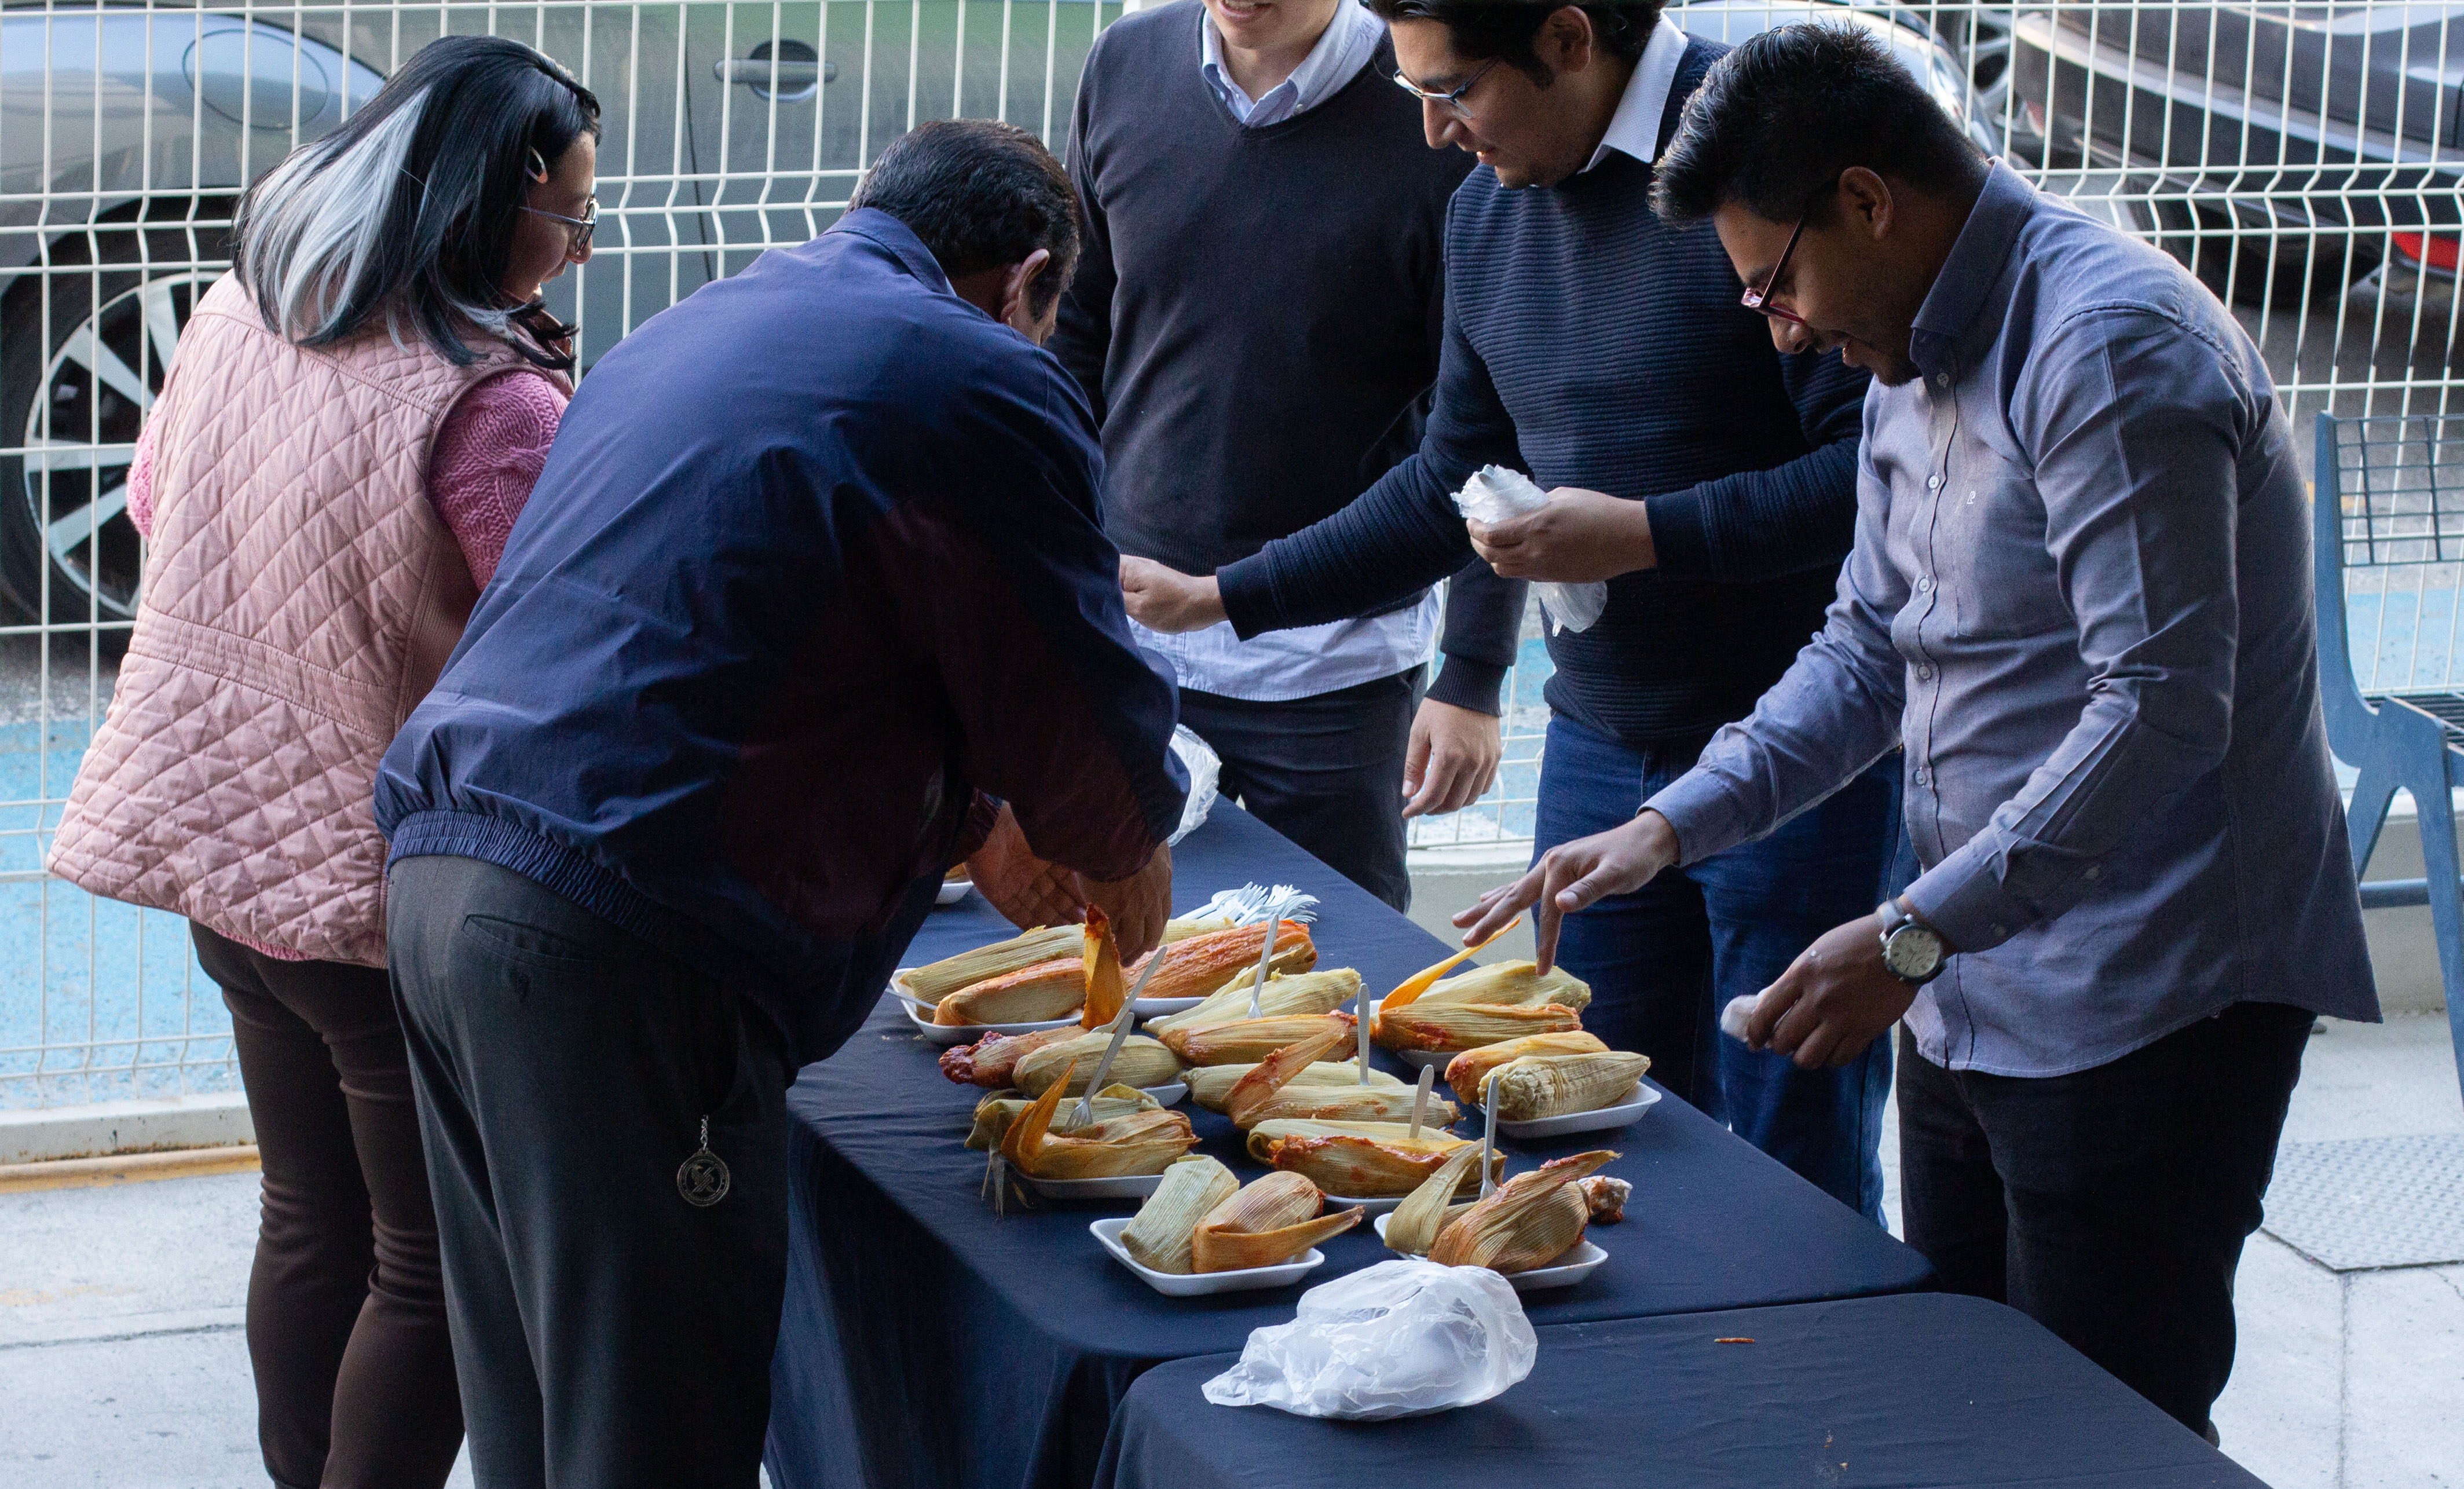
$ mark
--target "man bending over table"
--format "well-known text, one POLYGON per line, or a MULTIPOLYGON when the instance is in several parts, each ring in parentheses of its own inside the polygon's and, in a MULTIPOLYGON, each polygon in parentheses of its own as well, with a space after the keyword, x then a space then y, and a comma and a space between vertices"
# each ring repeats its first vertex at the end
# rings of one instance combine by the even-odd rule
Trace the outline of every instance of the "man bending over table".
POLYGON ((1661 165, 1654 205, 1672 223, 1708 219, 1780 347, 1832 349, 1869 370, 1855 544, 1823 629, 1759 705, 1624 826, 1567 845, 1459 918, 1479 931, 1537 901, 1544 960, 1565 914, 1783 824, 1904 742, 1906 826, 1925 870, 1903 894, 1818 939, 1758 1000, 1747 1036, 1811 1068, 1853 1059, 1905 1015, 1899 1083, 1905 1233, 1951 1289, 2013 1303, 2211 1441, 2210 1411, 2233 1364, 2233 1276, 2262 1196, 2314 1012, 2377 1018, 2345 830, 2321 720, 2303 478, 2265 366, 2234 320, 2187 271, 1982 159, 1882 45, 1861 32, 1793 26, 1749 40, 1710 71, 1661 165))
POLYGON ((1078 250, 1077 207, 1062 167, 1030 136, 1004 123, 928 123, 886 150, 838 225, 660 313, 602 359, 576 396, 533 500, 442 678, 385 756, 376 811, 391 840, 390 958, 409 1036, 474 1468, 485 1484, 753 1485, 763 1445, 786 1249, 784 1088, 800 1066, 832 1053, 870 1011, 951 864, 982 843, 1005 799, 996 897, 1101 904, 1133 957, 1161 934, 1183 779, 1169 760, 1175 691, 1133 649, 1097 507, 1102 457, 1084 394, 1040 345, 1078 250))

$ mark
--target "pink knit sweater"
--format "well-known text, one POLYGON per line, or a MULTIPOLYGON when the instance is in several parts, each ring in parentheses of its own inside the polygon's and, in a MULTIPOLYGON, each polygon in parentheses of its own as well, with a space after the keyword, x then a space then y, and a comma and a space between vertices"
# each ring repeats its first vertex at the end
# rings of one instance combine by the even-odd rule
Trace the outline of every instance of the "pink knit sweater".
MULTIPOLYGON (((512 529, 540 472, 564 410, 565 398, 546 378, 517 369, 493 376, 473 386, 448 412, 431 450, 426 491, 465 559, 477 586, 486 587, 499 562, 512 529)), ((151 539, 154 524, 153 483, 155 427, 149 423, 142 432, 127 478, 128 514, 142 534, 151 539)), ((307 960, 304 954, 285 948, 246 942, 263 954, 281 960, 307 960)))

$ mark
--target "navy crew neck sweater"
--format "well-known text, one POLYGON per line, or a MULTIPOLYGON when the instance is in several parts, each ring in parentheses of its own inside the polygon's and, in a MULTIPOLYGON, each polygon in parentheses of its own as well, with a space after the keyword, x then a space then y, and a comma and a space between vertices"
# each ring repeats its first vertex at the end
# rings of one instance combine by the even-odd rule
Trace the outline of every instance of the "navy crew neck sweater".
MULTIPOLYGON (((1720 725, 1745 716, 1820 625, 1853 533, 1856 457, 1867 375, 1824 356, 1778 354, 1761 316, 1741 307, 1735 273, 1710 228, 1669 229, 1648 208, 1651 167, 1614 151, 1598 166, 1551 188, 1508 190, 1483 166, 1457 191, 1447 219, 1445 340, 1432 414, 1419 449, 1340 512, 1218 572, 1224 606, 1242 636, 1372 610, 1458 568, 1473 552, 1450 494, 1485 463, 1528 471, 1542 487, 1576 486, 1646 501, 1660 567, 1610 580, 1607 611, 1589 631, 1552 635, 1551 710, 1639 748, 1696 748, 1720 725)), ((1693 89, 1724 48, 1698 39, 1687 46, 1662 119, 1661 149, 1693 89)))
MULTIPOLYGON (((1334 96, 1292 119, 1256 129, 1241 123, 1204 80, 1199 64, 1199 0, 1184 0, 1126 17, 1103 33, 1081 77, 1073 116, 1068 166, 1087 215, 1087 242, 1049 348, 1081 382, 1100 421, 1106 453, 1105 528, 1121 550, 1203 576, 1335 512, 1418 447, 1441 354, 1446 204, 1472 166, 1467 155, 1425 147, 1416 102, 1387 80, 1396 70, 1390 42, 1334 96)), ((1491 714, 1519 633, 1523 590, 1476 564, 1452 590, 1442 646, 1448 663, 1431 696, 1491 714)), ((1457 564, 1327 620, 1400 609, 1464 562, 1457 564)))

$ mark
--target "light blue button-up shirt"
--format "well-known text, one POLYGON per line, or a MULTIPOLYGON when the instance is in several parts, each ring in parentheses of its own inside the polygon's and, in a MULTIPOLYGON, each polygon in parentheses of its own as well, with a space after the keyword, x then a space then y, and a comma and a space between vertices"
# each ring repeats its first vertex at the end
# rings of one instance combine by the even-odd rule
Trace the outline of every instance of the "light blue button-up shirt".
POLYGON ((1340 0, 1332 18, 1307 57, 1285 81, 1253 101, 1232 78, 1223 61, 1221 40, 1211 18, 1199 8, 1201 75, 1237 119, 1250 128, 1269 127, 1315 107, 1349 84, 1370 61, 1386 31, 1382 23, 1356 0, 1340 0))
POLYGON ((1904 742, 1907 827, 1925 868, 1908 900, 1960 949, 1906 1015, 1923 1054, 1951 1067, 2035 1078, 2102 1064, 2239 1001, 2278 1001, 2351 1019, 2378 1016, 2343 821, 2321 717, 2305 491, 2288 424, 2257 349, 2213 298, 2171 259, 2073 211, 1997 165, 1917 317, 1911 353, 1922 378, 1867 395, 1857 536, 1825 626, 1749 719, 1715 737, 1696 769, 1653 798, 1690 861, 1770 831, 1904 742))

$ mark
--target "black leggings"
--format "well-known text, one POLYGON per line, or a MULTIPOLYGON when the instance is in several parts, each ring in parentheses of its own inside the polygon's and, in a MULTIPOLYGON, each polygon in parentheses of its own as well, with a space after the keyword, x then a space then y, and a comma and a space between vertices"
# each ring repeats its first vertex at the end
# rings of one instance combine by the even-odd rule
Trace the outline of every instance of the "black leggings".
POLYGON ((460 1448, 463 1427, 441 1279, 437 1234, 402 1031, 385 970, 342 964, 278 961, 192 923, 199 963, 224 991, 263 1167, 262 1222, 247 1301, 247 1335, 258 1396, 260 1443, 268 1474, 285 1489, 372 1486, 434 1489, 445 1482, 460 1448))

